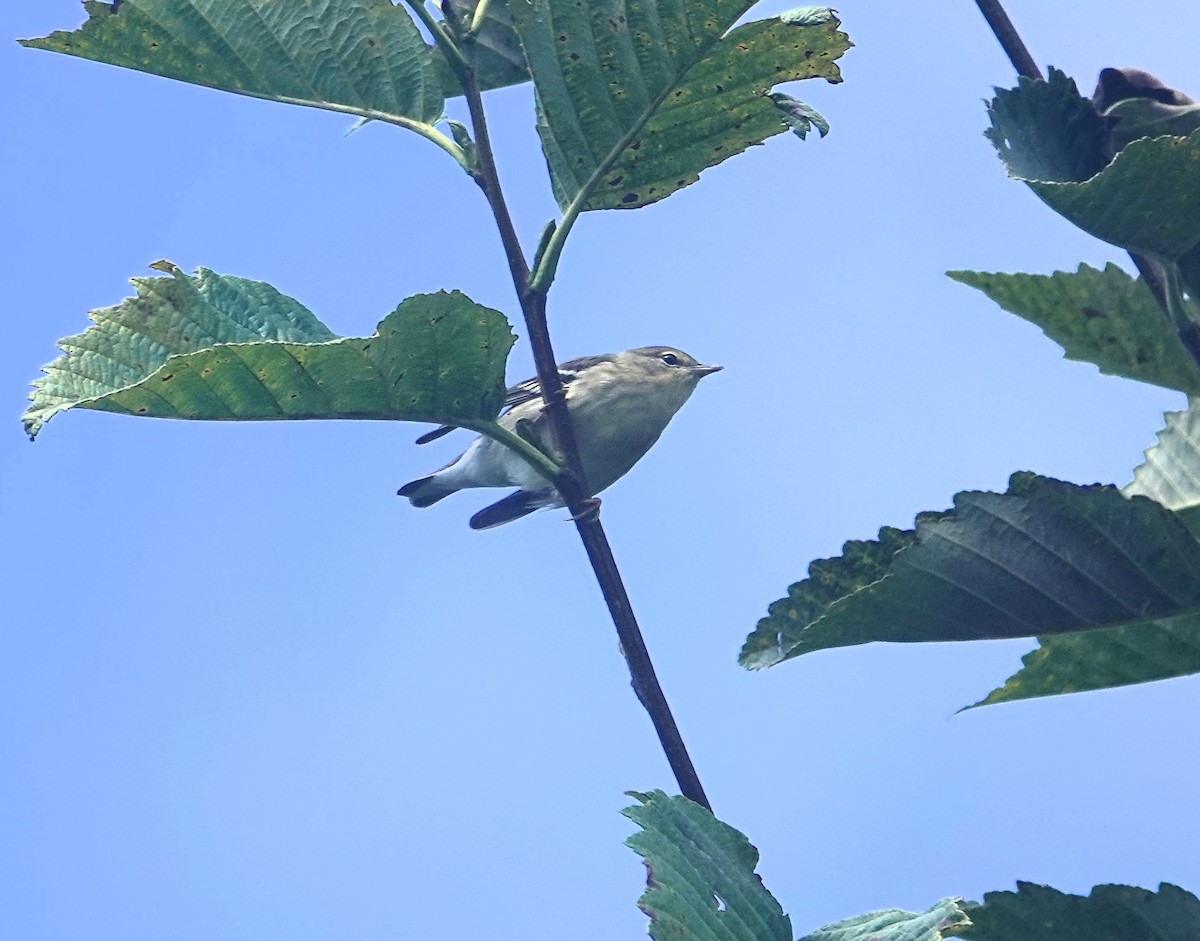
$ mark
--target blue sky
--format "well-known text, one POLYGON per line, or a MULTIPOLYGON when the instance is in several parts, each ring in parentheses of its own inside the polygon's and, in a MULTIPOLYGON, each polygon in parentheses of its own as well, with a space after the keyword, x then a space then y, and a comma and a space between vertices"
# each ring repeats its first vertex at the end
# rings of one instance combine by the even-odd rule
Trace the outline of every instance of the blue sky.
MULTIPOLYGON (((440 150, 382 125, 347 136, 348 118, 246 99, 17 47, 11 40, 81 23, 75 0, 42 0, 0 8, 0 77, 8 91, 2 125, 6 342, 0 346, 0 518, 4 552, 0 665, 0 936, 27 941, 198 939, 611 938, 643 936, 642 866, 626 847, 625 790, 675 787, 627 679, 599 593, 565 513, 549 511, 485 534, 465 526, 487 497, 465 494, 418 512, 394 496, 397 486, 455 456, 466 436, 413 448, 418 426, 375 423, 189 424, 70 412, 29 445, 18 425, 29 381, 95 308, 119 302, 156 258, 271 282, 344 334, 364 335, 406 295, 451 287, 515 317, 511 286, 481 195, 440 150)), ((816 559, 971 489, 1002 489, 1012 470, 1123 484, 1179 396, 1070 363, 1038 332, 942 274, 951 268, 1043 272, 1122 259, 1121 253, 1073 229, 1006 176, 983 134, 985 96, 1014 77, 973 4, 840 4, 854 47, 842 62, 846 83, 793 88, 832 122, 828 139, 780 137, 705 174, 700 183, 645 211, 588 214, 571 236, 549 304, 560 357, 671 343, 727 369, 702 385, 646 460, 605 495, 603 516, 675 714, 718 814, 760 847, 762 875, 792 917, 796 933, 879 907, 923 908, 948 894, 973 897, 1029 879, 1079 893, 1106 882, 1200 888, 1200 824, 1193 805, 1200 764, 1185 728, 1200 708, 1195 678, 953 714, 1013 673, 1030 642, 870 647, 822 652, 756 675, 736 667, 737 648, 768 605, 816 559)), ((1089 94, 1100 67, 1137 65, 1196 95, 1196 5, 1158 0, 1134 18, 1125 4, 1013 2, 1009 10, 1039 62, 1063 67, 1089 94)), ((525 87, 488 96, 501 172, 527 245, 554 212, 525 87)), ((509 363, 513 382, 532 372, 523 341, 509 363)))

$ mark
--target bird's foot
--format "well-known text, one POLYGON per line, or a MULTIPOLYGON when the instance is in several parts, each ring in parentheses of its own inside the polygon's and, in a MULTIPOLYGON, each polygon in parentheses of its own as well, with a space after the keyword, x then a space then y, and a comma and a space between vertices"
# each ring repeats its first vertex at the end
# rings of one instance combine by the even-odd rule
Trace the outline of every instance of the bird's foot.
POLYGON ((577 523, 587 521, 593 521, 598 519, 601 505, 601 500, 595 497, 590 497, 584 501, 579 512, 571 516, 570 520, 577 523))

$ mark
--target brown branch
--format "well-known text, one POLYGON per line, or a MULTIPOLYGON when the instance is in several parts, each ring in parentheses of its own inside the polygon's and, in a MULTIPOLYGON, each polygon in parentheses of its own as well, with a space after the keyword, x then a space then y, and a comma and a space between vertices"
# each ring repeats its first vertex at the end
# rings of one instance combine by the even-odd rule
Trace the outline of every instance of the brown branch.
POLYGON ((999 0, 976 0, 978 7, 1019 75, 1036 80, 1042 80, 1043 76, 1041 72, 1002 6, 999 0))
POLYGON ((473 175, 492 209, 525 320, 543 398, 559 454, 563 456, 565 468, 555 484, 572 515, 615 626, 636 695, 650 717, 682 795, 712 811, 660 685, 622 579, 597 512, 599 504, 588 489, 546 320, 546 291, 530 288, 530 271, 502 192, 494 161, 482 99, 475 76, 468 68, 462 79, 477 149, 477 165, 473 175))

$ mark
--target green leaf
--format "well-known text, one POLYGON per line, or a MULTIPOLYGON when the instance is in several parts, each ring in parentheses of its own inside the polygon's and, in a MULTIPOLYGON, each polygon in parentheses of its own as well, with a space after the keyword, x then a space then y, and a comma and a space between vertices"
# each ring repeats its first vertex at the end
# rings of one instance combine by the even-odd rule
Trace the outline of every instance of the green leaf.
MULTIPOLYGON (((1200 617, 1192 613, 1150 622, 1038 638, 1038 647, 1022 657, 1022 668, 975 706, 1057 694, 1099 689, 1169 678, 1200 672, 1200 617)), ((1200 506, 1200 420, 1192 410, 1169 414, 1157 444, 1146 452, 1146 462, 1135 471, 1135 479, 1122 492, 1127 496, 1146 496, 1174 511, 1200 506)), ((1196 533, 1200 527, 1200 516, 1189 512, 1179 518, 1196 533)))
POLYGON ((1173 327, 1142 280, 1133 278, 1111 263, 1102 271, 1081 264, 1077 272, 1056 272, 1051 276, 957 271, 947 272, 952 279, 980 290, 1006 310, 1040 327, 1048 337, 1063 346, 1066 358, 1093 364, 1104 373, 1200 395, 1200 371, 1179 343, 1173 327))
POLYGON ((828 122, 812 107, 801 101, 782 93, 771 93, 769 96, 781 113, 785 124, 798 136, 803 140, 807 138, 807 134, 815 128, 821 137, 827 136, 830 129, 828 122))
POLYGON ((640 802, 622 812, 644 829, 625 842, 646 861, 647 887, 638 905, 650 918, 649 934, 658 941, 792 941, 790 920, 754 871, 760 855, 743 834, 714 817, 710 812, 681 796, 670 797, 658 790, 647 793, 629 793, 640 802))
POLYGON ((1158 442, 1146 451, 1144 463, 1135 470, 1133 482, 1124 489, 1126 496, 1141 495, 1151 498, 1169 509, 1177 510, 1200 505, 1200 410, 1194 401, 1188 410, 1166 414, 1166 426, 1158 433, 1158 442))
POLYGON ((551 172, 555 195, 564 212, 606 208, 632 208, 652 203, 695 181, 700 172, 787 128, 780 111, 766 93, 777 83, 812 77, 841 81, 835 61, 850 45, 829 8, 808 8, 727 31, 752 4, 752 0, 699 0, 686 4, 648 0, 532 0, 512 7, 537 90, 540 134, 551 172))
POLYGON ((1051 66, 1046 81, 1021 78, 1016 89, 999 89, 987 108, 992 126, 985 134, 996 148, 1010 175, 1017 179, 1064 182, 1083 182, 1098 173, 1109 160, 1105 150, 1106 124, 1090 101, 1079 94, 1075 81, 1051 66))
POLYGON ((1200 673, 1200 615, 1191 612, 1178 617, 1073 633, 1038 637, 1038 647, 1023 656, 1021 669, 1004 683, 970 708, 1032 698, 1117 687, 1200 673))
POLYGON ((220 275, 202 269, 192 278, 163 263, 172 277, 134 279, 138 296, 92 314, 96 326, 61 343, 65 354, 46 368, 46 376, 37 382, 24 421, 31 438, 56 412, 76 407, 143 416, 203 420, 376 419, 424 421, 478 427, 496 417, 505 396, 504 365, 514 339, 504 315, 478 305, 459 292, 412 296, 382 322, 372 337, 338 339, 298 303, 265 284, 220 275))
POLYGON ((63 53, 253 97, 332 110, 407 126, 428 126, 441 118, 444 100, 432 56, 408 12, 386 0, 310 0, 302 3, 273 0, 123 0, 114 13, 112 3, 84 0, 89 19, 76 31, 58 31, 42 39, 23 40, 22 45, 63 53))
POLYGON ((927 912, 915 913, 894 909, 867 913, 826 926, 804 937, 800 941, 940 941, 948 935, 967 927, 972 923, 961 907, 961 899, 949 898, 941 901, 927 912))
POLYGON ((1123 149, 1108 167, 1085 183, 1029 183, 1044 201, 1071 222, 1096 237, 1125 249, 1175 263, 1200 242, 1200 188, 1194 184, 1200 176, 1200 130, 1186 137, 1165 137, 1135 140, 1123 149))
POLYGON ((1029 474, 1014 474, 1007 494, 968 492, 957 495, 953 511, 919 517, 915 531, 884 529, 878 541, 847 543, 843 557, 813 562, 809 578, 790 587, 788 597, 776 602, 746 642, 740 661, 747 668, 759 668, 817 650, 876 641, 905 642, 988 639, 1054 634, 1131 624, 1162 626, 1167 620, 1200 615, 1200 509, 1173 512, 1144 497, 1125 497, 1113 486, 1077 486, 1029 474))
POLYGON ((1193 185, 1200 172, 1200 130, 1185 137, 1142 138, 1129 143, 1106 165, 1106 126, 1090 101, 1080 96, 1072 80, 1052 68, 1048 82, 1021 80, 1016 90, 998 91, 989 108, 993 126, 988 133, 1012 177, 1025 182, 1052 208, 1080 228, 1110 244, 1175 263, 1200 242, 1200 187, 1193 185))
POLYGON ((960 935, 968 941, 1192 941, 1200 936, 1200 901, 1190 892, 1168 883, 1162 883, 1157 892, 1124 885, 1097 885, 1088 897, 1067 894, 1049 887, 1019 881, 1017 891, 986 893, 983 904, 967 904, 966 909, 974 925, 960 935))

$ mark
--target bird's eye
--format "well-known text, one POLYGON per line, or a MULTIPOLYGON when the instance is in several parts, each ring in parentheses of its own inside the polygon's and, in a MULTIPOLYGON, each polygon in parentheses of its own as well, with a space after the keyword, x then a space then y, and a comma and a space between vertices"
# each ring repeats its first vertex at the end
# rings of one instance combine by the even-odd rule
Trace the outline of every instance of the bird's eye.
POLYGON ((660 359, 668 366, 677 366, 680 362, 679 358, 674 352, 668 352, 661 355, 660 359))

